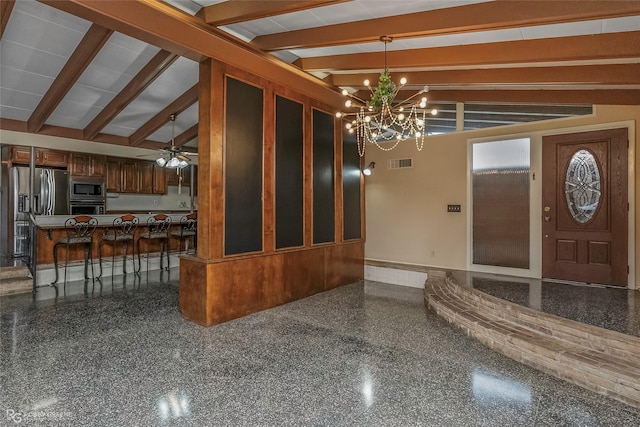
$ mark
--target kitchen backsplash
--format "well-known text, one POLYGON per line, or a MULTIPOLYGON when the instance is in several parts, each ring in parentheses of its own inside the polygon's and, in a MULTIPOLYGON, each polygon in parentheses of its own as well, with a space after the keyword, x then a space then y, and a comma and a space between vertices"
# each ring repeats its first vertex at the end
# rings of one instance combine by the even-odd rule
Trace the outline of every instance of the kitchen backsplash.
MULTIPOLYGON (((146 211, 150 212, 171 211, 189 211, 191 202, 190 191, 188 187, 182 187, 180 195, 177 186, 169 186, 168 191, 166 195, 141 194, 107 193, 106 206, 106 211, 146 211)), ((197 209, 197 196, 194 200, 194 209, 197 209)))

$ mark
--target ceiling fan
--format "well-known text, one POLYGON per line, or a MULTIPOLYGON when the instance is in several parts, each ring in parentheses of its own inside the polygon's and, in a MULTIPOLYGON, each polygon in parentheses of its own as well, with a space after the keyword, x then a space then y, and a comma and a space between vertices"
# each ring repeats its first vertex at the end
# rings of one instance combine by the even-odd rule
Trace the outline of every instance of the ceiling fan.
POLYGON ((174 169, 182 169, 188 166, 192 159, 188 156, 197 156, 198 152, 188 152, 183 150, 182 148, 175 145, 175 123, 177 116, 173 113, 170 117, 172 128, 172 135, 170 144, 170 147, 161 149, 160 154, 156 160, 156 164, 162 167, 174 169))

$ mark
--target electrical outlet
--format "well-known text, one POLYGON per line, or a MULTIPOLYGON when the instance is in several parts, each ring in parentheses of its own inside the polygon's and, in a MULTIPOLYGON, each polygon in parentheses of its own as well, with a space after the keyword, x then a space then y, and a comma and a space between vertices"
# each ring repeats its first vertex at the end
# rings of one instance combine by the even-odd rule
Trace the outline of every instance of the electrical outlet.
POLYGON ((447 212, 461 213, 461 205, 457 204, 458 205, 451 205, 451 204, 447 206, 447 212))
POLYGON ((158 206, 158 201, 159 200, 155 199, 153 201, 154 206, 158 206))

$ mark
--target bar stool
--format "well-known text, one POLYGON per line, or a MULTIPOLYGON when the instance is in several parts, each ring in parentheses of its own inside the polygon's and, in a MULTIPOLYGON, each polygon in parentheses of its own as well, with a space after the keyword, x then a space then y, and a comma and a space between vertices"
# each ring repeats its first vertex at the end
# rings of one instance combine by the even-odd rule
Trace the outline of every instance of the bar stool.
POLYGON ((92 278, 94 278, 94 272, 92 258, 93 234, 98 223, 97 219, 87 215, 75 216, 77 217, 68 218, 65 222, 65 229, 67 236, 60 239, 56 242, 53 248, 53 254, 55 270, 55 280, 50 284, 55 285, 58 281, 58 250, 61 245, 66 246, 65 272, 64 283, 66 285, 68 261, 69 257, 69 250, 72 245, 82 245, 84 250, 84 273, 85 281, 88 280, 88 263, 91 262, 92 278))
POLYGON ((114 219, 113 226, 109 229, 106 228, 98 247, 99 262, 100 268, 100 273, 98 277, 101 278, 103 273, 102 264, 102 256, 101 249, 104 244, 113 244, 112 263, 112 271, 111 275, 113 281, 113 276, 115 260, 116 244, 122 242, 123 254, 123 273, 127 275, 126 266, 126 261, 129 243, 131 241, 133 254, 132 265, 135 273, 135 253, 134 236, 139 223, 139 218, 131 214, 127 214, 114 219))
POLYGON ((166 251, 167 261, 167 271, 169 268, 169 230, 171 223, 171 218, 164 214, 156 214, 147 220, 148 231, 139 235, 137 240, 138 262, 138 273, 141 269, 140 250, 140 241, 144 239, 148 240, 147 245, 147 271, 148 273, 149 256, 150 252, 151 240, 158 240, 160 243, 160 269, 163 270, 163 255, 166 251))
POLYGON ((173 231, 170 233, 172 237, 176 237, 180 239, 180 246, 179 253, 181 253, 182 243, 184 240, 185 244, 185 252, 188 252, 189 245, 189 241, 193 238, 194 245, 193 246, 195 249, 195 241, 197 234, 197 213, 192 213, 183 216, 180 221, 180 230, 176 231, 173 231))

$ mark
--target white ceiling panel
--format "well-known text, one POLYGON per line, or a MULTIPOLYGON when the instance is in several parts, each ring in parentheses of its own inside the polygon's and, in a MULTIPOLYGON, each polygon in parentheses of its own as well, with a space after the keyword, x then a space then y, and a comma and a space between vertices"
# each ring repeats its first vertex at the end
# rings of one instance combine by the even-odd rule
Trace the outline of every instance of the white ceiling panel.
POLYGON ((112 97, 114 94, 107 93, 98 89, 76 84, 72 88, 64 99, 60 103, 48 119, 47 118, 46 124, 72 128, 82 129, 88 125, 99 113, 104 107, 100 101, 102 99, 112 97))
MULTIPOLYGON (((26 110, 10 106, 0 105, 0 117, 13 120, 25 121, 29 118, 31 114, 31 110, 26 110)), ((0 96, 2 95, 2 91, 0 91, 0 96)))
MULTIPOLYGON (((0 66, 0 87, 5 88, 9 88, 31 94, 38 94, 40 99, 47 90, 55 78, 41 75, 3 65, 0 66)), ((3 99, 0 99, 1 102, 7 102, 3 99)))
POLYGON ((41 24, 48 23, 57 26, 63 27, 81 32, 85 32, 91 24, 87 21, 39 2, 31 0, 16 0, 10 20, 14 19, 13 14, 18 11, 30 15, 43 21, 41 24))
POLYGON ((165 107, 185 92, 198 81, 199 66, 197 62, 184 58, 179 58, 157 79, 116 117, 103 131, 107 133, 112 133, 123 136, 128 136, 154 116, 160 110, 165 107))
MULTIPOLYGON (((198 123, 198 104, 197 102, 178 115, 175 122, 175 135, 176 137, 193 126, 198 123)), ((167 120, 167 123, 147 138, 148 140, 170 143, 172 135, 171 122, 167 120)))
POLYGON ((18 91, 3 86, 0 90, 0 99, 3 106, 11 107, 30 112, 34 110, 42 98, 43 97, 37 95, 18 91))
POLYGON ((0 42, 0 61, 2 65, 21 70, 55 78, 65 64, 68 58, 40 50, 25 46, 3 38, 2 42, 0 42))

